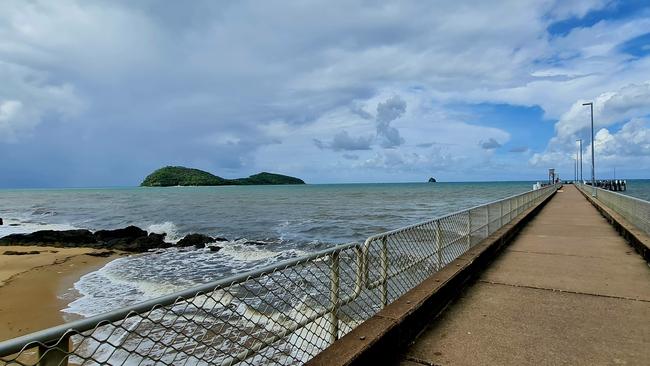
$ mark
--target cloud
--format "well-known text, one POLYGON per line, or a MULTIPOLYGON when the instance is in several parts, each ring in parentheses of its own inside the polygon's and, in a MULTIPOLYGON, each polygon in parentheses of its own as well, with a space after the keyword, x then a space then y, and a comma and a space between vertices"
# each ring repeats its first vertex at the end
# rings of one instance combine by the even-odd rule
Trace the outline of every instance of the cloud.
POLYGON ((486 141, 481 141, 480 144, 481 148, 487 150, 491 150, 496 149, 502 146, 500 143, 493 138, 491 138, 486 141))
MULTIPOLYGON (((609 159, 614 161, 620 158, 628 158, 650 157, 650 121, 646 119, 638 118, 625 123, 619 131, 612 133, 607 129, 603 128, 598 131, 595 136, 595 152, 601 158, 609 159)), ((590 145, 586 147, 590 150, 590 145)))
MULTIPOLYGON (((623 160, 638 155, 645 155, 644 151, 647 124, 644 119, 638 119, 650 114, 650 106, 647 102, 650 98, 650 81, 627 84, 616 90, 604 92, 592 100, 594 104, 594 128, 597 132, 596 141, 596 152, 604 154, 610 159, 619 159, 623 160), (612 134, 608 128, 623 123, 619 132, 612 134)), ((531 157, 530 162, 533 166, 548 165, 562 165, 571 159, 576 149, 575 144, 576 139, 582 138, 587 151, 589 151, 590 129, 591 119, 589 107, 582 104, 588 101, 580 98, 561 117, 555 125, 555 134, 548 144, 544 152, 535 154, 531 157)))
POLYGON ((437 143, 432 142, 428 142, 426 143, 422 143, 416 144, 417 147, 422 148, 428 148, 433 146, 437 143))
POLYGON ((0 103, 0 120, 7 121, 14 118, 18 112, 22 107, 22 102, 13 100, 8 100, 0 103))
POLYGON ((355 154, 346 154, 348 153, 344 154, 343 153, 342 157, 348 160, 359 160, 359 156, 355 154))
MULTIPOLYGON (((628 84, 615 91, 601 93, 593 100, 594 106, 594 124, 595 128, 608 126, 629 118, 636 116, 641 116, 650 113, 650 81, 640 83, 628 84)), ((567 112, 563 114, 555 126, 556 132, 555 141, 567 141, 571 142, 577 135, 586 132, 590 127, 590 108, 582 105, 588 100, 577 100, 567 112)))
POLYGON ((357 104, 354 104, 350 109, 351 112, 356 115, 366 120, 372 119, 372 115, 366 111, 363 107, 357 104))
MULTIPOLYGON (((478 142, 491 136, 499 145, 510 141, 509 126, 497 128, 469 124, 467 117, 453 115, 455 103, 503 103, 528 106, 539 105, 547 119, 562 119, 567 137, 557 137, 547 152, 567 152, 573 135, 583 132, 584 115, 562 117, 578 100, 594 99, 606 91, 635 94, 636 90, 621 91, 628 84, 644 89, 639 79, 650 74, 650 59, 623 54, 618 45, 640 35, 650 24, 648 12, 638 11, 630 18, 600 20, 584 27, 580 22, 563 34, 549 34, 549 27, 565 20, 572 22, 609 5, 601 0, 527 2, 462 0, 443 3, 408 1, 395 6, 352 0, 343 7, 332 7, 328 1, 314 1, 305 6, 279 2, 238 1, 227 4, 198 0, 190 5, 172 2, 154 7, 145 2, 119 1, 33 1, 7 0, 0 3, 0 156, 5 156, 1 186, 14 185, 135 185, 151 168, 171 164, 196 165, 224 175, 241 176, 257 171, 278 169, 294 175, 310 174, 310 182, 328 180, 335 170, 346 180, 394 179, 393 169, 425 176, 435 163, 453 161, 458 179, 485 178, 476 168, 509 163, 515 179, 527 163, 495 152, 488 163, 478 142), (356 151, 359 160, 340 158, 340 151, 356 151), (30 151, 18 153, 14 143, 27 145, 30 151), (123 172, 119 175, 106 173, 112 169, 123 172), (361 162, 373 160, 365 170, 361 162)), ((601 124, 606 118, 597 117, 599 130, 641 115, 645 107, 629 95, 624 99, 638 107, 608 101, 617 123, 601 124), (634 110, 619 118, 620 110, 634 110)), ((534 146, 513 136, 513 143, 534 146)))
POLYGON ((394 149, 386 149, 375 153, 374 155, 361 162, 357 167, 368 169, 390 169, 391 171, 412 172, 427 172, 453 169, 459 163, 461 159, 441 150, 430 151, 425 154, 414 152, 404 152, 394 149))
MULTIPOLYGON (((620 130, 613 132, 606 128, 601 128, 596 132, 595 136, 596 178, 605 177, 615 168, 626 170, 632 174, 647 173, 650 165, 650 121, 645 118, 635 118, 628 122, 624 123, 620 130)), ((575 156, 575 145, 571 148, 551 150, 540 154, 534 154, 530 161, 533 166, 556 167, 567 167, 573 163, 575 156)), ((585 163, 585 176, 589 172, 591 144, 584 144, 583 158, 585 163)))
POLYGON ((516 146, 518 147, 514 147, 510 149, 509 148, 509 152, 516 153, 523 153, 529 151, 529 148, 525 146, 516 146))
POLYGON ((318 139, 313 140, 316 146, 321 149, 331 149, 335 151, 346 151, 369 150, 371 149, 371 144, 373 140, 372 136, 351 137, 348 132, 344 130, 336 134, 330 143, 325 143, 318 139))
POLYGON ((29 136, 44 120, 68 120, 79 114, 84 108, 84 103, 72 85, 65 83, 55 83, 51 81, 40 72, 29 68, 4 62, 0 59, 0 116, 0 141, 9 142, 19 142, 22 137, 29 136))
POLYGON ((406 102, 396 95, 377 105, 377 113, 376 117, 377 127, 377 136, 381 140, 380 145, 385 148, 394 148, 404 143, 404 139, 400 135, 399 131, 395 128, 390 126, 391 122, 401 117, 406 111, 406 102))

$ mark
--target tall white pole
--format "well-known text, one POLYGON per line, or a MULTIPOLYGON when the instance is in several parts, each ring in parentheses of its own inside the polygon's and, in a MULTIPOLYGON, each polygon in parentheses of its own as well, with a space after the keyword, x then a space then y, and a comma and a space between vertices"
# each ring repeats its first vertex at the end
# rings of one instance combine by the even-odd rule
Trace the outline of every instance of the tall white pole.
POLYGON ((576 148, 576 161, 575 166, 573 170, 573 174, 574 178, 573 180, 573 184, 578 181, 578 154, 577 145, 576 148))
POLYGON ((582 139, 579 139, 579 145, 580 169, 580 180, 582 185, 583 179, 583 169, 582 165, 583 161, 582 150, 582 139))
POLYGON ((591 173, 592 177, 591 176, 592 184, 592 196, 596 197, 597 193, 596 194, 595 177, 595 163, 594 159, 595 159, 594 147, 595 143, 594 138, 594 133, 593 110, 593 102, 588 102, 590 103, 583 103, 583 107, 584 106, 590 105, 591 117, 591 161, 592 169, 591 173))

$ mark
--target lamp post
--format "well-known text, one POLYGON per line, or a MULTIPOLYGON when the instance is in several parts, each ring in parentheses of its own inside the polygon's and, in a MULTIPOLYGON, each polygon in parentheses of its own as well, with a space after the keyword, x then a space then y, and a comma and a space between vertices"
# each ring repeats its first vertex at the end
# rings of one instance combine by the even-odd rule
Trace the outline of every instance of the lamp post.
POLYGON ((577 182, 578 178, 578 152, 576 148, 576 155, 574 159, 575 160, 574 167, 574 182, 577 182))
POLYGON ((582 185, 583 180, 582 167, 582 139, 578 139, 577 142, 579 142, 579 165, 580 163, 579 170, 579 179, 582 185))
POLYGON ((597 196, 595 182, 595 177, 594 146, 595 144, 594 139, 594 135, 593 112, 593 102, 587 102, 589 103, 584 103, 581 105, 586 106, 590 106, 591 116, 591 156, 592 154, 591 161, 592 169, 591 173, 592 177, 591 176, 592 184, 592 196, 595 197, 597 196))

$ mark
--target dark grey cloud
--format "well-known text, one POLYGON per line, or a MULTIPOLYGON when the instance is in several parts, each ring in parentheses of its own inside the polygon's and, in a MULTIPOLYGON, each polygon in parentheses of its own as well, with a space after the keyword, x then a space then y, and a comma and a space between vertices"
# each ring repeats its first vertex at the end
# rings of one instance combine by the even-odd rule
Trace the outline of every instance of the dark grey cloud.
POLYGON ((342 155, 342 157, 348 160, 359 160, 359 156, 355 154, 350 154, 346 153, 342 155))
POLYGON ((431 142, 427 143, 424 143, 416 144, 416 147, 423 148, 428 148, 433 146, 437 143, 431 142))
POLYGON ((519 147, 514 147, 510 149, 509 148, 509 152, 516 153, 521 153, 526 152, 530 149, 528 147, 524 146, 517 146, 519 147))
POLYGON ((380 145, 385 148, 393 148, 397 147, 405 142, 398 130, 390 125, 391 122, 401 117, 406 112, 407 103, 398 96, 396 95, 377 105, 376 127, 378 136, 380 140, 380 145))
POLYGON ((488 150, 496 149, 502 146, 500 143, 493 138, 491 138, 486 141, 484 141, 480 142, 481 149, 482 148, 488 150))
POLYGON ((373 140, 373 136, 366 136, 352 137, 345 129, 335 135, 330 142, 324 142, 318 139, 313 140, 316 146, 321 149, 330 149, 336 151, 347 151, 370 150, 373 140))
POLYGON ((360 106, 356 104, 354 104, 354 105, 350 107, 350 111, 354 114, 366 120, 372 119, 372 115, 360 106))

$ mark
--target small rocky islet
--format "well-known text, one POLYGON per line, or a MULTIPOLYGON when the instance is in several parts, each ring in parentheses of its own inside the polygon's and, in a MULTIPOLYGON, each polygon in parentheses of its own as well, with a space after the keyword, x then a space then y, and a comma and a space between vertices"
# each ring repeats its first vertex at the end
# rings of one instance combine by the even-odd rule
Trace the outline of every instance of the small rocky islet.
MULTIPOLYGON (((93 232, 85 229, 65 230, 44 230, 26 233, 11 234, 0 238, 0 246, 41 246, 67 248, 80 247, 138 253, 146 252, 153 249, 161 249, 175 247, 180 247, 184 248, 193 247, 198 249, 207 247, 213 252, 222 249, 217 245, 207 245, 227 241, 227 238, 215 237, 196 233, 188 234, 175 244, 165 241, 166 233, 150 233, 136 226, 126 226, 128 227, 112 230, 100 230, 93 232)), ((259 245, 255 240, 251 245, 259 245)))

